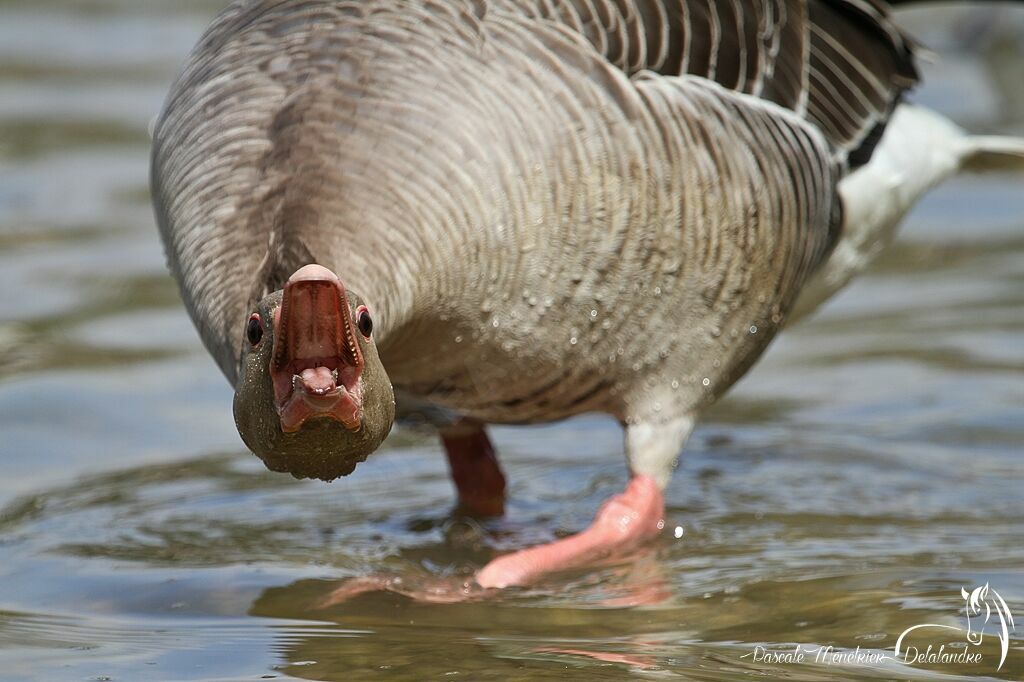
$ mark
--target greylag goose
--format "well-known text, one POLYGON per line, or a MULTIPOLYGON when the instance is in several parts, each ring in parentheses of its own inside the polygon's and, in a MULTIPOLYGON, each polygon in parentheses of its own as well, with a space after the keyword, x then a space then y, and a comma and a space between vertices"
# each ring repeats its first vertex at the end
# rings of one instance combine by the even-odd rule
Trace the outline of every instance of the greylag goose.
POLYGON ((383 442, 398 414, 424 406, 438 424, 461 504, 473 514, 501 514, 506 484, 484 425, 550 421, 596 410, 622 423, 631 482, 600 509, 592 526, 570 537, 496 558, 474 575, 484 589, 517 585, 646 542, 663 526, 663 490, 699 414, 750 368, 784 324, 826 299, 885 246, 903 215, 925 191, 967 165, 1022 160, 1024 144, 1014 139, 969 136, 938 115, 901 101, 917 80, 913 45, 877 0, 244 0, 226 7, 201 39, 169 94, 153 135, 152 180, 155 209, 169 264, 204 343, 235 389, 234 412, 241 439, 272 470, 328 480, 348 474, 383 442))

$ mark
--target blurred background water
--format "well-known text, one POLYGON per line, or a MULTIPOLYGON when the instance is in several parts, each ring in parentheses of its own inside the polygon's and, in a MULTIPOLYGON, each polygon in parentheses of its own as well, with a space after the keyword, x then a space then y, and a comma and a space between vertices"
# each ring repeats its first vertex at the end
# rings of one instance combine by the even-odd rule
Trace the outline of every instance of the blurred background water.
MULTIPOLYGON (((0 680, 497 679, 672 677, 687 679, 1024 679, 1024 342, 1024 178, 1005 175, 960 178, 935 192, 914 212, 894 249, 815 318, 790 330, 697 429, 667 495, 669 533, 636 559, 467 604, 422 604, 381 592, 325 607, 324 597, 350 577, 390 572, 413 580, 466 574, 495 554, 580 529, 625 478, 618 427, 592 416, 552 426, 494 430, 512 487, 508 516, 482 525, 449 517, 452 496, 442 452, 430 436, 400 431, 352 477, 327 485, 268 473, 242 446, 232 425, 230 390, 197 340, 166 270, 147 199, 148 127, 182 59, 221 4, 210 0, 0 0, 0 547, 0 680), (997 674, 997 640, 986 638, 983 664, 866 667, 754 662, 754 646, 891 650, 900 631, 921 622, 962 624, 960 588, 989 582, 1019 615, 1007 661, 997 674)), ((901 21, 937 55, 915 97, 975 131, 1024 133, 1024 7, 944 8, 904 11, 901 21)), ((922 641, 963 647, 957 634, 936 631, 922 641)))

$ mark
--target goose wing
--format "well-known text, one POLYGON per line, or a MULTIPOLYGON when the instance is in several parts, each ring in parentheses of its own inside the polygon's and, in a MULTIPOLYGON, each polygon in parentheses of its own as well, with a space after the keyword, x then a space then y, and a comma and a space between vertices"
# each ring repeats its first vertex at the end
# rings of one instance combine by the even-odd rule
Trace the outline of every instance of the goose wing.
POLYGON ((866 161, 881 135, 885 122, 902 93, 918 81, 911 43, 892 22, 884 5, 876 0, 499 0, 498 4, 540 20, 556 23, 585 37, 612 64, 631 76, 644 70, 670 76, 687 74, 711 79, 732 90, 768 100, 793 111, 818 126, 841 157, 855 167, 866 161))
MULTIPOLYGON (((314 152, 323 147, 318 137, 358 120, 357 96, 322 121, 338 125, 291 126, 303 113, 301 96, 324 74, 334 74, 343 82, 342 98, 362 88, 359 81, 382 58, 394 71, 439 69, 439 46, 460 45, 465 59, 486 49, 491 28, 518 20, 528 35, 559 34, 568 60, 594 58, 596 71, 608 70, 639 83, 650 77, 671 89, 674 81, 713 82, 741 119, 755 115, 784 129, 814 128, 826 141, 833 160, 866 158, 896 100, 916 79, 910 46, 874 0, 485 0, 363 3, 304 0, 237 0, 220 15, 198 44, 166 102, 155 132, 152 162, 153 198, 170 265, 201 336, 227 376, 233 380, 247 304, 288 275, 279 264, 310 262, 319 236, 310 228, 297 237, 292 225, 316 223, 305 212, 277 210, 297 194, 319 191, 293 181, 290 163, 278 151, 314 152), (388 9, 408 25, 392 32, 386 20, 377 26, 374 13, 388 9), (309 128, 300 141, 286 137, 299 128, 309 128), (362 72, 338 75, 360 60, 362 72), (374 36, 362 36, 368 26, 376 26, 374 36), (407 44, 415 32, 420 42, 407 44)), ((791 144, 788 155, 796 172, 821 167, 820 149, 791 144)), ((808 252, 821 253, 835 235, 835 216, 826 230, 819 226, 808 252)), ((312 164, 316 155, 310 152, 302 163, 312 164)), ((665 102, 687 99, 681 92, 665 102)), ((767 123, 761 135, 774 134, 767 123)))

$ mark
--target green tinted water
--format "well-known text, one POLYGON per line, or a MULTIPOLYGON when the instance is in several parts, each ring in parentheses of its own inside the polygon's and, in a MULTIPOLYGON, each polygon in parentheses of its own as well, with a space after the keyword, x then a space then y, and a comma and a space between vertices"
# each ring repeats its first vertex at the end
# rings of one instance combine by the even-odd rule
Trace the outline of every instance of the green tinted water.
MULTIPOLYGON (((486 525, 448 517, 452 496, 442 453, 432 436, 400 431, 350 478, 328 485, 268 473, 242 447, 232 427, 229 389, 198 343, 166 271, 147 202, 147 128, 180 61, 216 10, 216 2, 0 2, 0 344, 0 679, 78 680, 397 679, 619 679, 627 676, 707 680, 1024 678, 1024 341, 1024 179, 998 175, 958 180, 935 193, 914 213, 896 249, 816 318, 790 331, 697 430, 667 496, 669 533, 636 559, 469 604, 421 604, 384 592, 325 607, 323 599, 350 577, 389 573, 415 581, 457 579, 497 553, 578 530, 625 480, 618 427, 596 416, 549 427, 494 430, 512 488, 508 516, 486 525), (998 639, 988 630, 980 663, 939 665, 771 663, 756 659, 756 646, 889 652, 902 631, 921 622, 963 626, 961 588, 989 583, 1019 616, 1006 662, 997 674, 998 639)), ((917 96, 974 129, 1024 132, 1024 105, 1014 84, 1024 63, 1022 12, 1006 10, 995 21, 942 11, 907 16, 946 61, 926 67, 931 83, 917 96)), ((964 647, 962 634, 923 630, 917 643, 964 647)))

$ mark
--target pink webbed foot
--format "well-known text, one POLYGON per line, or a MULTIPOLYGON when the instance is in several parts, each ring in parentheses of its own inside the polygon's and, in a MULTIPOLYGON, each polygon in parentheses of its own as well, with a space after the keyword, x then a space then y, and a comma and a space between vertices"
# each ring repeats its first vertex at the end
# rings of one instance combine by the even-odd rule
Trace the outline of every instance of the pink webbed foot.
POLYGON ((657 668, 656 660, 652 657, 628 655, 609 652, 591 651, 583 649, 562 649, 550 647, 543 647, 534 650, 541 653, 559 654, 563 655, 585 657, 606 663, 625 665, 638 670, 651 670, 657 668))
POLYGON ((519 551, 493 560, 477 573, 476 581, 482 588, 500 588, 525 585, 554 572, 580 567, 607 556, 626 552, 654 537, 663 526, 664 502, 661 492, 654 480, 648 476, 639 475, 634 477, 624 492, 612 498, 602 506, 590 527, 579 533, 551 543, 519 551))
MULTIPOLYGON (((405 596, 416 601, 435 603, 456 603, 492 598, 500 588, 525 585, 554 572, 581 567, 607 557, 628 552, 655 536, 663 524, 663 497, 652 478, 637 475, 624 492, 610 499, 602 506, 590 527, 580 533, 558 541, 513 553, 492 561, 477 573, 475 578, 378 575, 347 580, 316 603, 315 608, 326 609, 339 605, 368 592, 389 592, 405 596)), ((620 578, 628 591, 609 600, 608 605, 623 606, 659 603, 671 595, 659 575, 633 575, 636 565, 620 578)))

